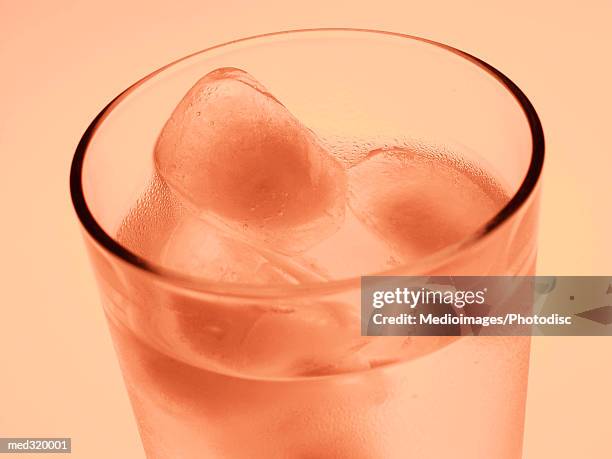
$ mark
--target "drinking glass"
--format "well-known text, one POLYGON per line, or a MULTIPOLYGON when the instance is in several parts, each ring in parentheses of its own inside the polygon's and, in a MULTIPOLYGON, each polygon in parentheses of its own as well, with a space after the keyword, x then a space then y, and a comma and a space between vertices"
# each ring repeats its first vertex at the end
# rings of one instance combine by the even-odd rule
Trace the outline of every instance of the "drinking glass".
MULTIPOLYGON (((432 152, 447 152, 494 177, 509 193, 495 215, 463 239, 387 272, 394 275, 527 275, 534 274, 539 185, 544 153, 543 133, 537 116, 528 99, 509 79, 485 62, 454 48, 417 37, 380 31, 345 29, 320 29, 280 32, 237 40, 190 55, 151 73, 116 97, 93 121, 78 145, 71 172, 71 194, 100 290, 102 301, 147 458, 447 458, 517 458, 521 456, 530 344, 530 337, 371 337, 382 358, 368 369, 343 366, 347 356, 338 352, 339 341, 347 353, 358 355, 364 339, 359 332, 359 276, 297 285, 260 285, 220 282, 172 270, 152 256, 180 218, 171 203, 176 199, 157 179, 152 157, 157 136, 177 103, 199 78, 219 67, 240 67, 258 78, 302 122, 351 165, 372 150, 400 144, 432 152), (309 352, 333 362, 326 371, 288 375, 277 370, 282 363, 307 359, 290 345, 297 338, 308 341, 309 352), (135 206, 144 216, 136 234, 118 237, 135 206), (330 326, 293 329, 295 315, 312 316, 330 326), (262 322, 268 325, 267 341, 247 343, 249 330, 262 322), (328 315, 341 309, 350 320, 336 324, 328 315)), ((372 175, 372 183, 386 179, 372 175)))

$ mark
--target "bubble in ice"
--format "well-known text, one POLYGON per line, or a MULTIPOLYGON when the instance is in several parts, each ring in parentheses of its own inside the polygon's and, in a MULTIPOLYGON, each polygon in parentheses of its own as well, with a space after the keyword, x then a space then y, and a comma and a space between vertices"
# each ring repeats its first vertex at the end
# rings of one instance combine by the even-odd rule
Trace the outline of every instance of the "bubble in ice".
POLYGON ((346 175, 343 166, 324 149, 312 131, 301 124, 285 107, 248 73, 234 68, 221 68, 209 73, 195 84, 177 106, 161 132, 155 151, 155 163, 160 174, 175 192, 193 209, 200 213, 217 217, 226 225, 250 238, 269 244, 277 250, 288 253, 300 251, 332 233, 340 226, 345 209, 346 175))

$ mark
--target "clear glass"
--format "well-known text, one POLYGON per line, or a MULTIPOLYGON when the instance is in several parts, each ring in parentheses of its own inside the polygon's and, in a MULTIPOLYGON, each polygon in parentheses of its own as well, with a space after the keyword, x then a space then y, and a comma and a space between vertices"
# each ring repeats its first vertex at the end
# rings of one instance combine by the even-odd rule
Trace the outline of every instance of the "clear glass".
POLYGON ((450 47, 415 37, 377 31, 324 29, 274 33, 231 42, 188 56, 147 76, 112 101, 93 122, 80 142, 71 171, 71 192, 101 292, 104 308, 148 458, 427 458, 458 457, 514 459, 521 456, 530 337, 372 337, 383 357, 377 367, 366 371, 336 368, 327 373, 286 377, 270 372, 250 372, 248 365, 225 366, 224 362, 255 351, 272 364, 294 351, 278 331, 287 325, 286 311, 316 311, 326 319, 332 306, 353 310, 354 323, 335 324, 323 333, 314 326, 302 336, 317 353, 335 352, 339 341, 347 349, 357 348, 364 338, 359 335, 359 277, 289 286, 220 283, 176 272, 154 262, 143 247, 115 237, 127 215, 143 195, 153 196, 148 212, 163 214, 142 227, 141 238, 153 245, 169 231, 177 216, 163 212, 166 191, 155 188, 152 154, 159 131, 180 99, 199 78, 218 67, 239 67, 257 76, 292 113, 328 143, 350 151, 350 160, 397 142, 432 151, 448 151, 494 176, 510 194, 494 216, 465 238, 392 271, 397 275, 528 275, 534 273, 539 179, 544 153, 543 134, 535 111, 521 91, 498 71, 478 59, 450 47), (272 340, 264 345, 244 348, 242 331, 263 318, 270 318, 272 340))

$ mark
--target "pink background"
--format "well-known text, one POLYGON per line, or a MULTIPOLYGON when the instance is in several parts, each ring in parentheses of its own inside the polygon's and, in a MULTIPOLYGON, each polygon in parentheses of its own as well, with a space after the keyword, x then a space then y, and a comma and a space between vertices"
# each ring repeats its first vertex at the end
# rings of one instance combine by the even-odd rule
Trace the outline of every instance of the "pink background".
MULTIPOLYGON (((368 2, 311 0, 300 4, 279 0, 208 2, 203 1, 83 2, 66 0, 11 2, 0 0, 0 124, 2 237, 0 241, 2 296, 0 319, 0 436, 72 436, 74 458, 144 458, 68 194, 68 169, 75 145, 89 122, 106 103, 132 82, 177 57, 233 38, 282 29, 331 26, 376 28, 418 35, 445 42, 479 56, 507 74, 526 92, 542 117, 547 141, 538 274, 612 275, 612 142, 610 135, 612 27, 612 2, 605 0, 568 4, 556 1, 490 1, 368 2)), ((612 358, 612 338, 549 338, 534 339, 525 438, 525 458, 605 458, 612 456, 612 358)))

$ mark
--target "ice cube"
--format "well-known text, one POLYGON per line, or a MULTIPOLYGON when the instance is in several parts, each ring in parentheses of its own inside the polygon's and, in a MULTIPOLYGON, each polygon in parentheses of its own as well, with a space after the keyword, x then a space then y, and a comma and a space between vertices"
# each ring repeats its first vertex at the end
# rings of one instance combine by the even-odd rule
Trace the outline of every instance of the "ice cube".
POLYGON ((359 331, 360 324, 357 306, 349 304, 329 301, 314 301, 302 302, 294 300, 284 305, 280 304, 275 308, 264 312, 246 333, 237 350, 241 356, 242 370, 262 376, 302 376, 328 373, 339 373, 362 370, 370 368, 368 362, 354 358, 353 348, 363 340, 359 331))
POLYGON ((276 284, 293 283, 298 282, 295 278, 245 243, 231 238, 213 226, 191 215, 186 215, 173 230, 160 254, 160 263, 167 268, 211 281, 234 283, 263 284, 267 285, 276 284))
MULTIPOLYGON (((138 313, 146 314, 146 321, 139 315, 133 322, 155 328, 157 334, 162 336, 158 345, 192 364, 222 371, 253 376, 292 376, 319 373, 342 372, 370 367, 368 362, 352 358, 351 349, 363 339, 359 332, 360 321, 356 302, 346 303, 324 300, 272 299, 260 301, 236 300, 191 301, 184 298, 166 298, 160 308, 149 306, 138 313)), ((207 222, 186 213, 170 235, 160 254, 159 262, 165 267, 208 280, 245 284, 274 285, 282 289, 284 285, 304 282, 303 273, 299 270, 304 261, 292 264, 289 257, 281 256, 277 258, 242 241, 234 239, 207 222)))
POLYGON ((364 159, 349 169, 349 206, 355 214, 366 226, 379 234, 381 238, 393 247, 403 263, 417 260, 463 239, 481 227, 498 212, 506 201, 506 196, 490 178, 468 164, 446 156, 401 148, 392 148, 373 151, 364 159))
POLYGON ((190 206, 206 217, 215 216, 234 230, 242 232, 249 239, 264 242, 278 251, 294 253, 312 245, 335 231, 341 224, 346 202, 346 176, 343 166, 323 148, 313 133, 299 122, 288 110, 248 73, 234 68, 221 68, 209 73, 195 84, 177 106, 161 132, 155 151, 155 162, 160 175, 190 206))
POLYGON ((299 259, 302 264, 309 266, 324 277, 332 279, 342 279, 376 273, 391 269, 400 265, 402 258, 393 247, 355 215, 351 209, 347 209, 343 225, 337 232, 299 255, 299 259))
POLYGON ((144 337, 163 353, 194 366, 226 374, 235 374, 245 377, 288 377, 356 371, 370 368, 370 362, 362 359, 354 351, 366 338, 360 336, 359 307, 354 304, 327 301, 274 300, 225 299, 212 297, 208 300, 186 296, 175 296, 171 294, 162 299, 151 297, 146 298, 146 304, 135 305, 130 312, 131 323, 137 334, 144 337))

